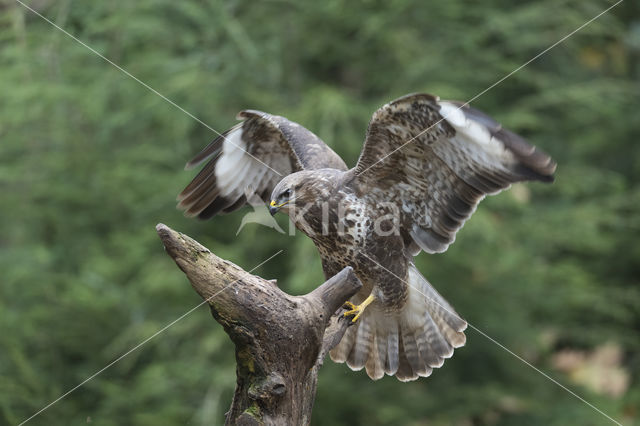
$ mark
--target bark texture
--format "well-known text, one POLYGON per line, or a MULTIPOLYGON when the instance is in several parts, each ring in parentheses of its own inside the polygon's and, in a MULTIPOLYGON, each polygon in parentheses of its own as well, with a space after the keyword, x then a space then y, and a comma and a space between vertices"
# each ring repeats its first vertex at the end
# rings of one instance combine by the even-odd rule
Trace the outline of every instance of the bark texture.
POLYGON ((159 223, 156 228, 167 252, 186 275, 197 293, 207 301, 214 317, 224 328, 236 347, 237 384, 231 407, 226 416, 226 425, 309 425, 316 391, 318 371, 328 351, 339 342, 351 321, 340 319, 343 304, 360 289, 361 284, 350 268, 346 268, 310 293, 303 296, 291 296, 280 290, 274 280, 267 280, 249 273, 232 263, 218 257, 194 240, 159 223))

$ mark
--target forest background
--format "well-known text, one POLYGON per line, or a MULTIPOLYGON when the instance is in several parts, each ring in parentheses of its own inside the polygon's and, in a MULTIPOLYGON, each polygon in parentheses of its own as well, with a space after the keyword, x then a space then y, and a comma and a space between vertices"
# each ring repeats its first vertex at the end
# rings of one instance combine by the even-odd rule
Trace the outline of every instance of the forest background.
MULTIPOLYGON (((255 271, 293 294, 306 293, 323 281, 319 259, 311 241, 299 233, 293 237, 250 223, 236 236, 243 211, 204 222, 184 218, 175 208, 175 196, 195 174, 183 171, 184 163, 217 135, 16 2, 3 0, 0 13, 0 424, 17 424, 201 302, 163 249, 153 227, 161 221, 200 240, 217 254, 249 270, 279 250, 284 252, 255 271)), ((612 417, 626 424, 640 423, 640 143, 640 2, 625 1, 476 99, 472 104, 552 154, 559 164, 554 185, 526 184, 485 200, 445 254, 418 256, 417 266, 469 322, 579 394, 612 417)), ((288 117, 318 134, 351 165, 356 162, 370 115, 384 103, 410 92, 428 92, 446 99, 467 101, 607 8, 612 2, 575 0, 422 2, 417 0, 296 2, 283 0, 249 2, 144 0, 128 1, 37 0, 27 4, 218 131, 230 128, 239 109, 253 108, 288 117)), ((610 425, 609 420, 470 328, 466 345, 429 378, 406 384, 388 377, 373 383, 364 374, 327 361, 321 372, 313 423, 320 425, 610 425)), ((229 405, 235 382, 233 346, 204 305, 30 421, 32 425, 220 424, 229 405)))

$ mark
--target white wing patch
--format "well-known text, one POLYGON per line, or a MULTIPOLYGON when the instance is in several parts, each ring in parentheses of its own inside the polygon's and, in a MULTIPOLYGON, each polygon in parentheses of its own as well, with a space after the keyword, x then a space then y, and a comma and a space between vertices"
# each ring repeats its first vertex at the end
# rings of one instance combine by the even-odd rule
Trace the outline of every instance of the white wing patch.
POLYGON ((456 137, 460 136, 470 142, 471 142, 484 151, 502 160, 506 160, 511 163, 515 163, 516 159, 511 152, 507 150, 503 143, 499 140, 491 136, 489 130, 483 125, 467 118, 459 106, 446 102, 437 102, 440 106, 440 113, 447 122, 453 126, 456 131, 456 137))
MULTIPOLYGON (((273 180, 278 181, 278 177, 267 167, 246 153, 247 146, 242 137, 243 128, 238 128, 227 136, 223 144, 223 148, 215 172, 219 196, 237 198, 241 196, 249 185, 260 189, 273 180)), ((281 170, 289 173, 291 168, 286 157, 280 158, 277 152, 272 152, 264 159, 277 170, 281 170)))
POLYGON ((219 188, 222 188, 223 196, 233 191, 242 174, 251 163, 250 158, 246 153, 246 144, 242 139, 242 129, 241 127, 227 135, 224 141, 221 157, 219 158, 215 173, 219 188))

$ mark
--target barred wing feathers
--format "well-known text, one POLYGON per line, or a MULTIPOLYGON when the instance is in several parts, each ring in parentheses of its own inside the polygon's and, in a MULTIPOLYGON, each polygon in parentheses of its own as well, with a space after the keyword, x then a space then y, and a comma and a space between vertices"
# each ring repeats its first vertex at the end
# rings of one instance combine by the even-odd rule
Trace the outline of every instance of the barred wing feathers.
POLYGON ((432 95, 419 94, 405 96, 386 105, 375 112, 370 123, 362 153, 355 168, 355 186, 371 203, 394 202, 401 213, 401 228, 412 244, 429 253, 444 252, 455 239, 456 233, 471 215, 485 195, 497 193, 516 182, 530 180, 552 182, 556 164, 549 156, 480 111, 455 101, 442 101, 432 95))
POLYGON ((306 169, 333 168, 343 170, 347 169, 342 159, 314 134, 300 125, 285 118, 253 110, 240 111, 237 118, 244 120, 218 137, 187 163, 186 168, 190 169, 206 162, 204 167, 193 180, 178 196, 178 208, 185 210, 185 215, 207 219, 219 213, 231 212, 247 204, 246 196, 248 187, 266 202, 276 184, 285 176, 294 172, 306 169))

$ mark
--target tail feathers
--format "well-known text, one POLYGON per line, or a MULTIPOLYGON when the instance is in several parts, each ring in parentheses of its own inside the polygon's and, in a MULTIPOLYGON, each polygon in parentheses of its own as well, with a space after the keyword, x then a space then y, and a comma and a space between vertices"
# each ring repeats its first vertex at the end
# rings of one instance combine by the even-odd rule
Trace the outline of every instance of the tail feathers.
MULTIPOLYGON (((403 382, 429 376, 434 368, 442 367, 445 359, 451 357, 455 348, 462 346, 467 342, 464 332, 467 324, 417 270, 412 264, 408 273, 409 296, 401 311, 388 313, 377 301, 368 306, 356 325, 348 329, 341 341, 330 353, 332 360, 336 362, 346 362, 351 369, 358 370, 365 368, 369 377, 375 380, 382 378, 385 374, 396 377, 403 382)), ((352 303, 358 303, 368 295, 356 295, 352 303)))
POLYGON ((373 341, 374 335, 372 332, 372 325, 374 325, 372 321, 366 321, 355 329, 355 343, 347 360, 349 366, 353 366, 352 368, 361 369, 366 363, 370 355, 370 353, 373 347, 373 341))
MULTIPOLYGON (((399 366, 399 355, 400 349, 399 331, 397 325, 397 319, 390 319, 386 339, 386 347, 387 349, 384 373, 391 376, 397 373, 399 366)), ((379 372, 374 372, 373 376, 380 378, 384 375, 379 372)), ((381 333, 380 340, 384 343, 385 339, 384 333, 381 333)), ((373 378, 372 375, 369 376, 373 378)))

